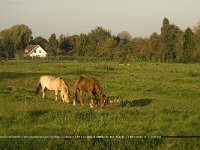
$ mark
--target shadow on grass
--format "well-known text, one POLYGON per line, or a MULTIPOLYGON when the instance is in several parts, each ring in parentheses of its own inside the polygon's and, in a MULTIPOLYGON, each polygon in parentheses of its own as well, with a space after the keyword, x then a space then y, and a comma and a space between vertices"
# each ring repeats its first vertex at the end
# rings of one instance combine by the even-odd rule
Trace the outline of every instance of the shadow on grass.
POLYGON ((10 72, 0 72, 0 77, 1 81, 3 79, 8 79, 23 78, 32 76, 36 76, 43 75, 42 73, 24 73, 10 72))
POLYGON ((154 99, 149 99, 145 98, 147 99, 143 99, 133 100, 131 101, 127 100, 120 102, 119 101, 119 106, 122 107, 128 106, 132 107, 136 107, 141 106, 139 107, 146 106, 152 103, 152 101, 156 100, 154 99))
POLYGON ((36 118, 41 116, 49 112, 49 110, 32 110, 28 112, 28 115, 32 118, 36 118))
POLYGON ((117 97, 117 99, 116 97, 117 101, 109 100, 109 104, 107 105, 112 105, 118 107, 141 107, 149 105, 153 102, 152 101, 156 100, 154 99, 148 99, 148 98, 133 100, 118 100, 121 99, 117 97))

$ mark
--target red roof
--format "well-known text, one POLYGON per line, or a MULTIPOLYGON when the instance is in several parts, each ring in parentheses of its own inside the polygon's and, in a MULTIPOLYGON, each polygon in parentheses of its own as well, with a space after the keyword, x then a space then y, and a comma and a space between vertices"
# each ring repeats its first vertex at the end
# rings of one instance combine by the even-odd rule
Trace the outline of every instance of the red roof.
POLYGON ((29 45, 24 49, 26 50, 24 50, 26 54, 30 53, 31 51, 35 49, 38 45, 29 45))

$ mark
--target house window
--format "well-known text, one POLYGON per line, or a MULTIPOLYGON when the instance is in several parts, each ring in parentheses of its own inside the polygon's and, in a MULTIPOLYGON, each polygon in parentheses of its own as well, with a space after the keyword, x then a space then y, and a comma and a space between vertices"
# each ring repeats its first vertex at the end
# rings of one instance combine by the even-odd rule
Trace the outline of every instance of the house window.
POLYGON ((41 49, 40 51, 39 49, 39 53, 42 53, 41 49))

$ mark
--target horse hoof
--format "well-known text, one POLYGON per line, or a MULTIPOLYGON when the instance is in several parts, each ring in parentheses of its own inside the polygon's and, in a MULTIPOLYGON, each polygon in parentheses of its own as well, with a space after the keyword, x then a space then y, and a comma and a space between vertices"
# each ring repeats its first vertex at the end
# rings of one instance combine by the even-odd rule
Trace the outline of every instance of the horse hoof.
POLYGON ((75 106, 75 101, 73 101, 73 105, 75 106))

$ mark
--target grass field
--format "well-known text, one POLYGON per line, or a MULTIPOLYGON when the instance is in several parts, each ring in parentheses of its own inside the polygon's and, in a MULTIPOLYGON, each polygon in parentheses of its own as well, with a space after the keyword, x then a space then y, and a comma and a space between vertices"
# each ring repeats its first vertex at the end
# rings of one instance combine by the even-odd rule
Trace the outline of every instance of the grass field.
POLYGON ((55 62, 26 60, 20 61, 15 60, 11 61, 0 62, 0 136, 99 136, 115 136, 115 138, 90 138, 38 139, 12 139, 0 138, 0 149, 58 149, 62 148, 71 149, 144 149, 198 149, 200 146, 200 139, 196 138, 164 138, 158 139, 149 137, 156 136, 200 136, 200 64, 169 64, 153 63, 133 62, 128 65, 121 65, 117 62, 89 62, 67 61, 55 62), (92 109, 89 108, 89 95, 84 96, 86 106, 82 108, 79 104, 74 107, 72 104, 64 104, 63 102, 54 100, 54 92, 48 91, 47 100, 42 99, 41 94, 35 95, 34 90, 41 75, 50 75, 64 78, 69 85, 72 94, 72 82, 75 77, 79 75, 83 75, 96 77, 99 81, 107 97, 115 101, 115 104, 109 105, 102 109, 96 107, 92 109), (138 138, 116 138, 118 136, 147 136, 147 138, 140 139, 138 138))

